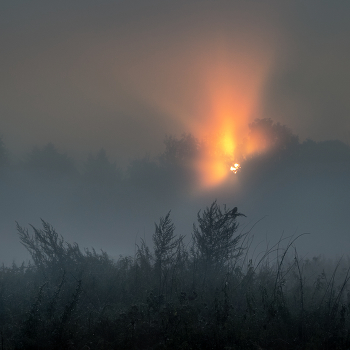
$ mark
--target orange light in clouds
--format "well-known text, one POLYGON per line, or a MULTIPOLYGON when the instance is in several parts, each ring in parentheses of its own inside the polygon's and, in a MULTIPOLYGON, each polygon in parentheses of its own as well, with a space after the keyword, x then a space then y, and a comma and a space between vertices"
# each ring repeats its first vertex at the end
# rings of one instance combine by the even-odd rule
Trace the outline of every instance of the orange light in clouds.
POLYGON ((259 28, 259 41, 255 41, 256 35, 247 33, 242 36, 242 31, 230 33, 229 41, 222 40, 218 37, 206 38, 197 42, 193 42, 180 51, 176 45, 173 52, 167 51, 158 56, 150 56, 134 63, 129 70, 120 71, 130 83, 133 93, 138 93, 143 100, 152 105, 166 117, 174 120, 181 129, 168 131, 177 134, 183 132, 192 134, 198 139, 206 144, 205 150, 194 164, 195 170, 198 175, 198 191, 212 188, 223 182, 229 175, 233 175, 230 165, 241 162, 242 158, 256 151, 260 147, 257 140, 246 145, 249 128, 249 123, 262 115, 259 111, 263 85, 268 74, 272 56, 267 44, 268 39, 262 41, 263 35, 259 28), (244 154, 238 154, 238 150, 244 150, 244 154))
POLYGON ((199 181, 200 188, 210 188, 222 182, 226 178, 227 174, 227 168, 226 164, 217 158, 209 158, 203 157, 203 159, 198 162, 196 166, 197 172, 198 170, 198 175, 200 182, 199 181))
POLYGON ((231 174, 236 174, 240 167, 239 162, 246 156, 256 151, 259 147, 259 141, 250 142, 243 149, 242 145, 247 143, 249 124, 258 114, 261 91, 268 69, 268 61, 261 59, 260 63, 256 61, 256 57, 237 53, 233 55, 217 52, 217 65, 211 67, 207 74, 207 114, 204 119, 206 122, 200 125, 195 125, 193 133, 201 139, 205 139, 208 145, 208 153, 202 155, 202 160, 198 165, 198 171, 200 175, 200 184, 203 189, 217 186, 231 174), (245 153, 238 154, 238 148, 245 153))

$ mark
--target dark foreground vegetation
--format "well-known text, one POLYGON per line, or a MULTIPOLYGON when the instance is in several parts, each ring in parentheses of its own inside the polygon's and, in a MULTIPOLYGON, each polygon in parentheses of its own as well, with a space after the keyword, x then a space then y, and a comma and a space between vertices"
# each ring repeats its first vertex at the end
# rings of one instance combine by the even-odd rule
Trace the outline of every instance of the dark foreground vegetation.
POLYGON ((18 226, 19 239, 31 253, 32 263, 9 267, 3 266, 0 271, 0 349, 345 349, 350 347, 350 307, 347 263, 342 260, 334 265, 319 258, 301 259, 293 247, 293 238, 283 245, 283 240, 251 260, 249 249, 250 241, 248 233, 239 232, 237 218, 242 215, 234 208, 220 207, 215 201, 211 206, 198 213, 197 222, 193 227, 191 244, 185 245, 183 236, 177 236, 169 213, 156 224, 151 250, 143 240, 137 247, 135 257, 122 257, 116 262, 105 253, 92 250, 81 251, 77 244, 69 244, 47 223, 43 221, 41 230, 33 227, 29 230, 18 226))

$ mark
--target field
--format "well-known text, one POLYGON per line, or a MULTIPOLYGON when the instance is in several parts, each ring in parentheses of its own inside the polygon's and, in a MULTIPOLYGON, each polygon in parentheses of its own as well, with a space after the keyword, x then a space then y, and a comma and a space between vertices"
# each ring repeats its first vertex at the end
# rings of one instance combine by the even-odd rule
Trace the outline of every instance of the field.
POLYGON ((349 348, 350 307, 349 292, 349 261, 342 259, 335 262, 318 257, 307 259, 299 257, 292 244, 302 237, 286 237, 254 257, 249 250, 250 242, 249 232, 239 233, 236 218, 241 215, 235 209, 222 208, 215 202, 199 214, 193 229, 192 244, 185 246, 181 235, 176 235, 170 214, 160 219, 153 236, 153 246, 149 248, 143 240, 137 247, 135 256, 120 257, 116 262, 105 253, 92 250, 82 251, 77 244, 69 244, 44 220, 40 229, 17 227, 20 240, 31 253, 33 263, 9 267, 3 266, 0 270, 0 313, 1 349, 344 349, 349 348))

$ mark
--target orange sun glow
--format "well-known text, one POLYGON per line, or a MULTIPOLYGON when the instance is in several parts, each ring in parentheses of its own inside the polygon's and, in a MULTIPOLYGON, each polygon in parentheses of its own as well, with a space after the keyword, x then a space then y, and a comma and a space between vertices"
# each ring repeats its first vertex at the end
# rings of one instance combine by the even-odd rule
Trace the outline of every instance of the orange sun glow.
POLYGON ((234 173, 236 174, 241 167, 240 164, 236 163, 234 165, 230 167, 230 170, 234 173))
POLYGON ((209 189, 221 184, 230 175, 238 173, 238 169, 234 164, 241 164, 244 157, 257 151, 260 145, 259 140, 248 140, 249 124, 256 118, 261 117, 260 106, 262 92, 272 61, 271 51, 267 47, 267 41, 256 41, 247 34, 243 41, 239 40, 228 42, 214 38, 194 43, 181 52, 165 52, 158 57, 151 56, 144 59, 123 73, 128 76, 124 79, 129 81, 134 93, 138 91, 143 100, 149 102, 160 111, 169 119, 176 121, 177 125, 181 125, 183 132, 190 133, 205 144, 205 149, 192 165, 197 175, 197 191, 209 189))
POLYGON ((210 73, 207 73, 207 109, 206 122, 195 126, 194 134, 205 140, 208 148, 198 165, 198 170, 201 188, 211 188, 220 184, 232 173, 236 174, 241 167, 240 163, 243 158, 257 151, 260 145, 258 140, 251 140, 247 138, 249 130, 249 124, 258 113, 261 92, 268 69, 267 60, 261 60, 259 65, 255 62, 251 55, 236 54, 233 60, 230 55, 219 53, 218 64, 210 69, 210 73))

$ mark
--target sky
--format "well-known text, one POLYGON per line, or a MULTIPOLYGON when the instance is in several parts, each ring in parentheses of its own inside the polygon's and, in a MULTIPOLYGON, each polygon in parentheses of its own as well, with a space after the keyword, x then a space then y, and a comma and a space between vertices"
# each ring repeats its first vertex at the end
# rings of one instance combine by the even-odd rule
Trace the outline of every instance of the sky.
MULTIPOLYGON (((350 146, 350 100, 348 94, 350 87, 350 1, 235 1, 108 0, 92 1, 13 0, 0 3, 0 136, 14 157, 19 160, 35 146, 42 147, 50 142, 76 160, 83 162, 91 151, 95 154, 104 147, 110 160, 125 168, 133 160, 148 155, 155 157, 164 151, 164 138, 170 135, 178 137, 185 133, 190 133, 227 153, 233 154, 237 146, 247 135, 248 125, 256 119, 270 118, 275 122, 288 126, 301 142, 307 139, 318 141, 340 140, 350 146)), ((317 179, 297 180, 287 174, 288 186, 281 175, 259 188, 246 189, 252 197, 233 197, 229 186, 190 198, 177 198, 175 202, 135 194, 125 199, 128 205, 119 212, 101 203, 94 203, 90 209, 79 205, 59 188, 38 193, 34 191, 22 196, 21 192, 31 180, 23 178, 23 187, 5 188, 0 229, 11 249, 4 248, 0 253, 13 257, 12 250, 19 245, 14 223, 40 225, 40 217, 50 222, 61 233, 70 232, 70 237, 85 246, 120 247, 118 254, 127 251, 137 239, 152 232, 156 220, 170 209, 180 231, 189 234, 198 210, 208 205, 216 198, 239 209, 249 217, 245 225, 252 225, 263 217, 265 223, 259 231, 259 240, 270 231, 278 239, 283 231, 287 235, 313 231, 320 239, 307 238, 313 253, 325 251, 333 245, 332 252, 348 252, 347 236, 348 232, 347 213, 350 198, 344 189, 348 182, 343 170, 339 170, 336 184, 324 174, 322 165, 317 179), (104 234, 95 235, 103 227, 104 234), (58 197, 52 202, 52 192, 58 197)), ((213 163, 212 159, 202 159, 199 169, 206 175, 207 162, 213 163)), ((254 178, 254 174, 248 174, 247 179, 254 178)), ((211 186, 211 179, 204 179, 211 186)))
POLYGON ((348 96, 350 80, 349 3, 344 1, 160 1, 15 1, 2 2, 0 14, 0 132, 5 143, 12 152, 20 154, 29 150, 34 146, 52 142, 60 149, 82 157, 103 147, 123 165, 135 156, 155 155, 162 151, 164 135, 179 135, 189 132, 200 138, 213 137, 213 128, 218 134, 234 120, 237 133, 244 133, 248 124, 256 118, 269 118, 288 126, 303 140, 309 138, 317 141, 335 139, 350 143, 350 100, 348 96))

